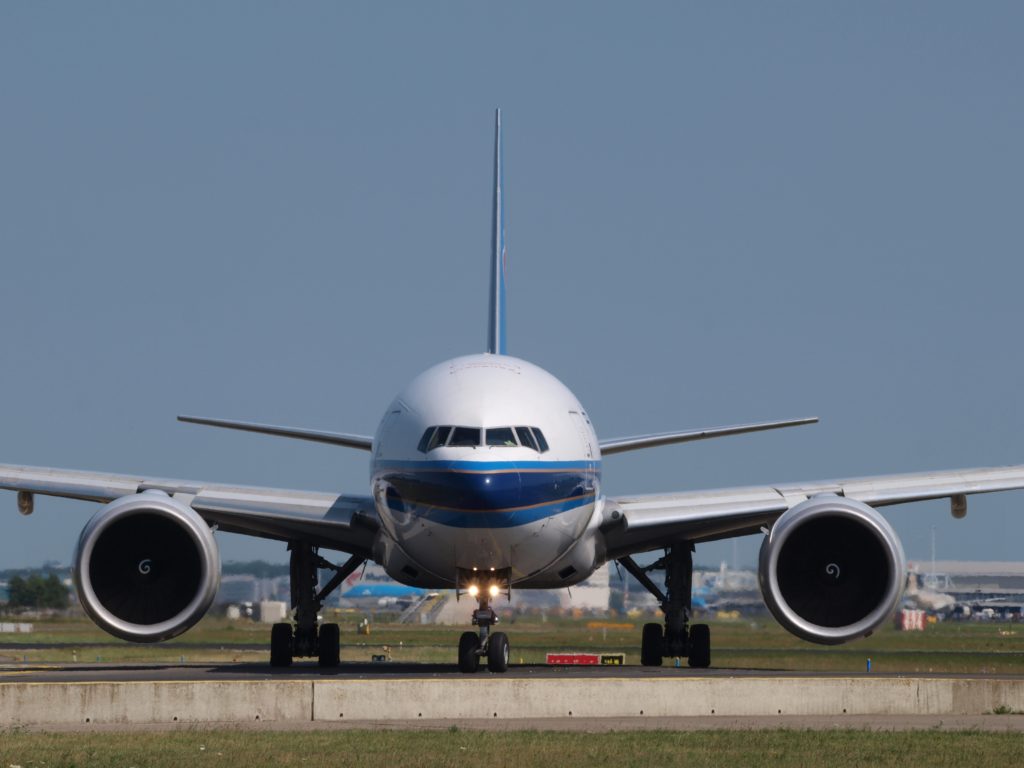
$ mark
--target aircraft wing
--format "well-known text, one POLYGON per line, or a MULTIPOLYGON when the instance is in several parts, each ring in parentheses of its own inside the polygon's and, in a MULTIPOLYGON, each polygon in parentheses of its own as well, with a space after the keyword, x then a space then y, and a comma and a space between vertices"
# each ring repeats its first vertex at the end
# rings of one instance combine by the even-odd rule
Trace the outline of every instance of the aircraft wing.
MULTIPOLYGON (((301 539, 315 545, 369 557, 375 532, 379 527, 379 520, 372 498, 368 496, 216 484, 202 482, 24 466, 0 465, 0 489, 104 503, 147 490, 161 490, 186 502, 209 523, 225 531, 282 540, 301 539)), ((31 509, 30 503, 23 511, 27 514, 31 509)), ((24 497, 19 496, 19 508, 24 497)))
POLYGON ((609 559, 662 547, 675 540, 702 542, 755 533, 772 523, 786 510, 812 496, 829 493, 858 500, 874 507, 910 502, 1024 488, 1024 465, 867 477, 854 479, 632 496, 606 498, 602 526, 609 559))

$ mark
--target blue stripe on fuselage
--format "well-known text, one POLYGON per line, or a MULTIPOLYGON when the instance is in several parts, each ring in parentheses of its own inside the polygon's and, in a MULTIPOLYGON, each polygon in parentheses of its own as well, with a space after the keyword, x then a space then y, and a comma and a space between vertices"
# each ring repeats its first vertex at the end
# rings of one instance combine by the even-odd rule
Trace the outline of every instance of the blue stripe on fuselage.
POLYGON ((562 500, 552 503, 510 510, 484 511, 470 511, 425 505, 401 500, 388 496, 388 507, 393 513, 409 515, 447 526, 459 528, 508 528, 524 525, 571 511, 593 502, 596 497, 591 493, 586 495, 562 500))
POLYGON ((377 464, 374 483, 384 491, 389 511, 406 514, 457 527, 507 527, 525 524, 574 509, 594 499, 600 479, 600 465, 595 462, 561 462, 385 461, 377 464))
POLYGON ((485 472, 515 471, 520 472, 537 472, 575 470, 600 473, 602 463, 591 461, 478 461, 456 460, 413 460, 409 461, 393 460, 381 460, 376 462, 375 467, 380 470, 397 468, 418 471, 485 472))

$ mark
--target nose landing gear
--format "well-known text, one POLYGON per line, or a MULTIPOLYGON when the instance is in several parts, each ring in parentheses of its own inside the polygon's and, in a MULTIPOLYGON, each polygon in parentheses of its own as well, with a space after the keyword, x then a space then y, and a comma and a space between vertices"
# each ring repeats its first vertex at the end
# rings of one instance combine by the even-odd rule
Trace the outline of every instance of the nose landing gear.
POLYGON ((510 650, 508 636, 503 632, 491 632, 491 627, 499 622, 499 617, 490 605, 490 600, 503 593, 511 597, 510 572, 483 572, 473 571, 466 574, 460 573, 456 591, 457 599, 461 592, 460 584, 466 584, 465 593, 477 600, 478 608, 473 612, 472 625, 479 627, 478 632, 468 631, 461 635, 458 650, 458 669, 464 673, 478 672, 481 658, 486 658, 488 670, 495 673, 507 672, 510 650))

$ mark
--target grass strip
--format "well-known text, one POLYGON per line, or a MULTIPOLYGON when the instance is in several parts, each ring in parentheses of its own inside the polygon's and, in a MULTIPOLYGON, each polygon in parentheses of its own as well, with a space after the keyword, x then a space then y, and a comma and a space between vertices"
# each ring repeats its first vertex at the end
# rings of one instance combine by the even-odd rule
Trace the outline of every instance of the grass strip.
POLYGON ((76 766, 158 768, 162 766, 221 767, 260 765, 402 767, 483 765, 522 768, 574 765, 623 767, 661 765, 714 766, 801 766, 830 764, 846 766, 942 766, 1018 764, 1024 756, 1024 736, 1015 733, 959 732, 796 731, 789 730, 675 732, 667 731, 595 733, 462 731, 455 728, 439 732, 387 731, 306 731, 302 732, 182 731, 167 733, 35 733, 16 731, 0 732, 0 766, 15 766, 76 766))

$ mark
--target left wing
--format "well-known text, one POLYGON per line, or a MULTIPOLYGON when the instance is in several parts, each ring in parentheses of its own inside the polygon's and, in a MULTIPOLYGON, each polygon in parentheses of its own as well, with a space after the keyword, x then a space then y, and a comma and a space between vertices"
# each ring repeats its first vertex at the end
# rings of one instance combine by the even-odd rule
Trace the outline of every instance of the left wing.
POLYGON ((816 423, 818 419, 814 417, 798 419, 755 423, 644 435, 600 440, 601 455, 608 455, 645 448, 720 437, 816 423))
POLYGON ((609 497, 605 502, 602 527, 609 559, 663 547, 675 540, 702 542, 755 533, 774 522, 782 513, 796 504, 818 494, 832 494, 857 500, 874 507, 910 502, 1024 488, 1024 465, 1014 466, 875 476, 855 479, 633 496, 609 497))
POLYGON ((313 545, 345 551, 369 558, 379 521, 372 497, 366 496, 217 484, 202 482, 35 467, 0 465, 0 489, 19 491, 19 508, 26 513, 32 512, 31 498, 25 494, 39 494, 105 503, 123 496, 140 493, 146 490, 160 490, 187 503, 208 523, 226 531, 282 540, 302 539, 313 545))

